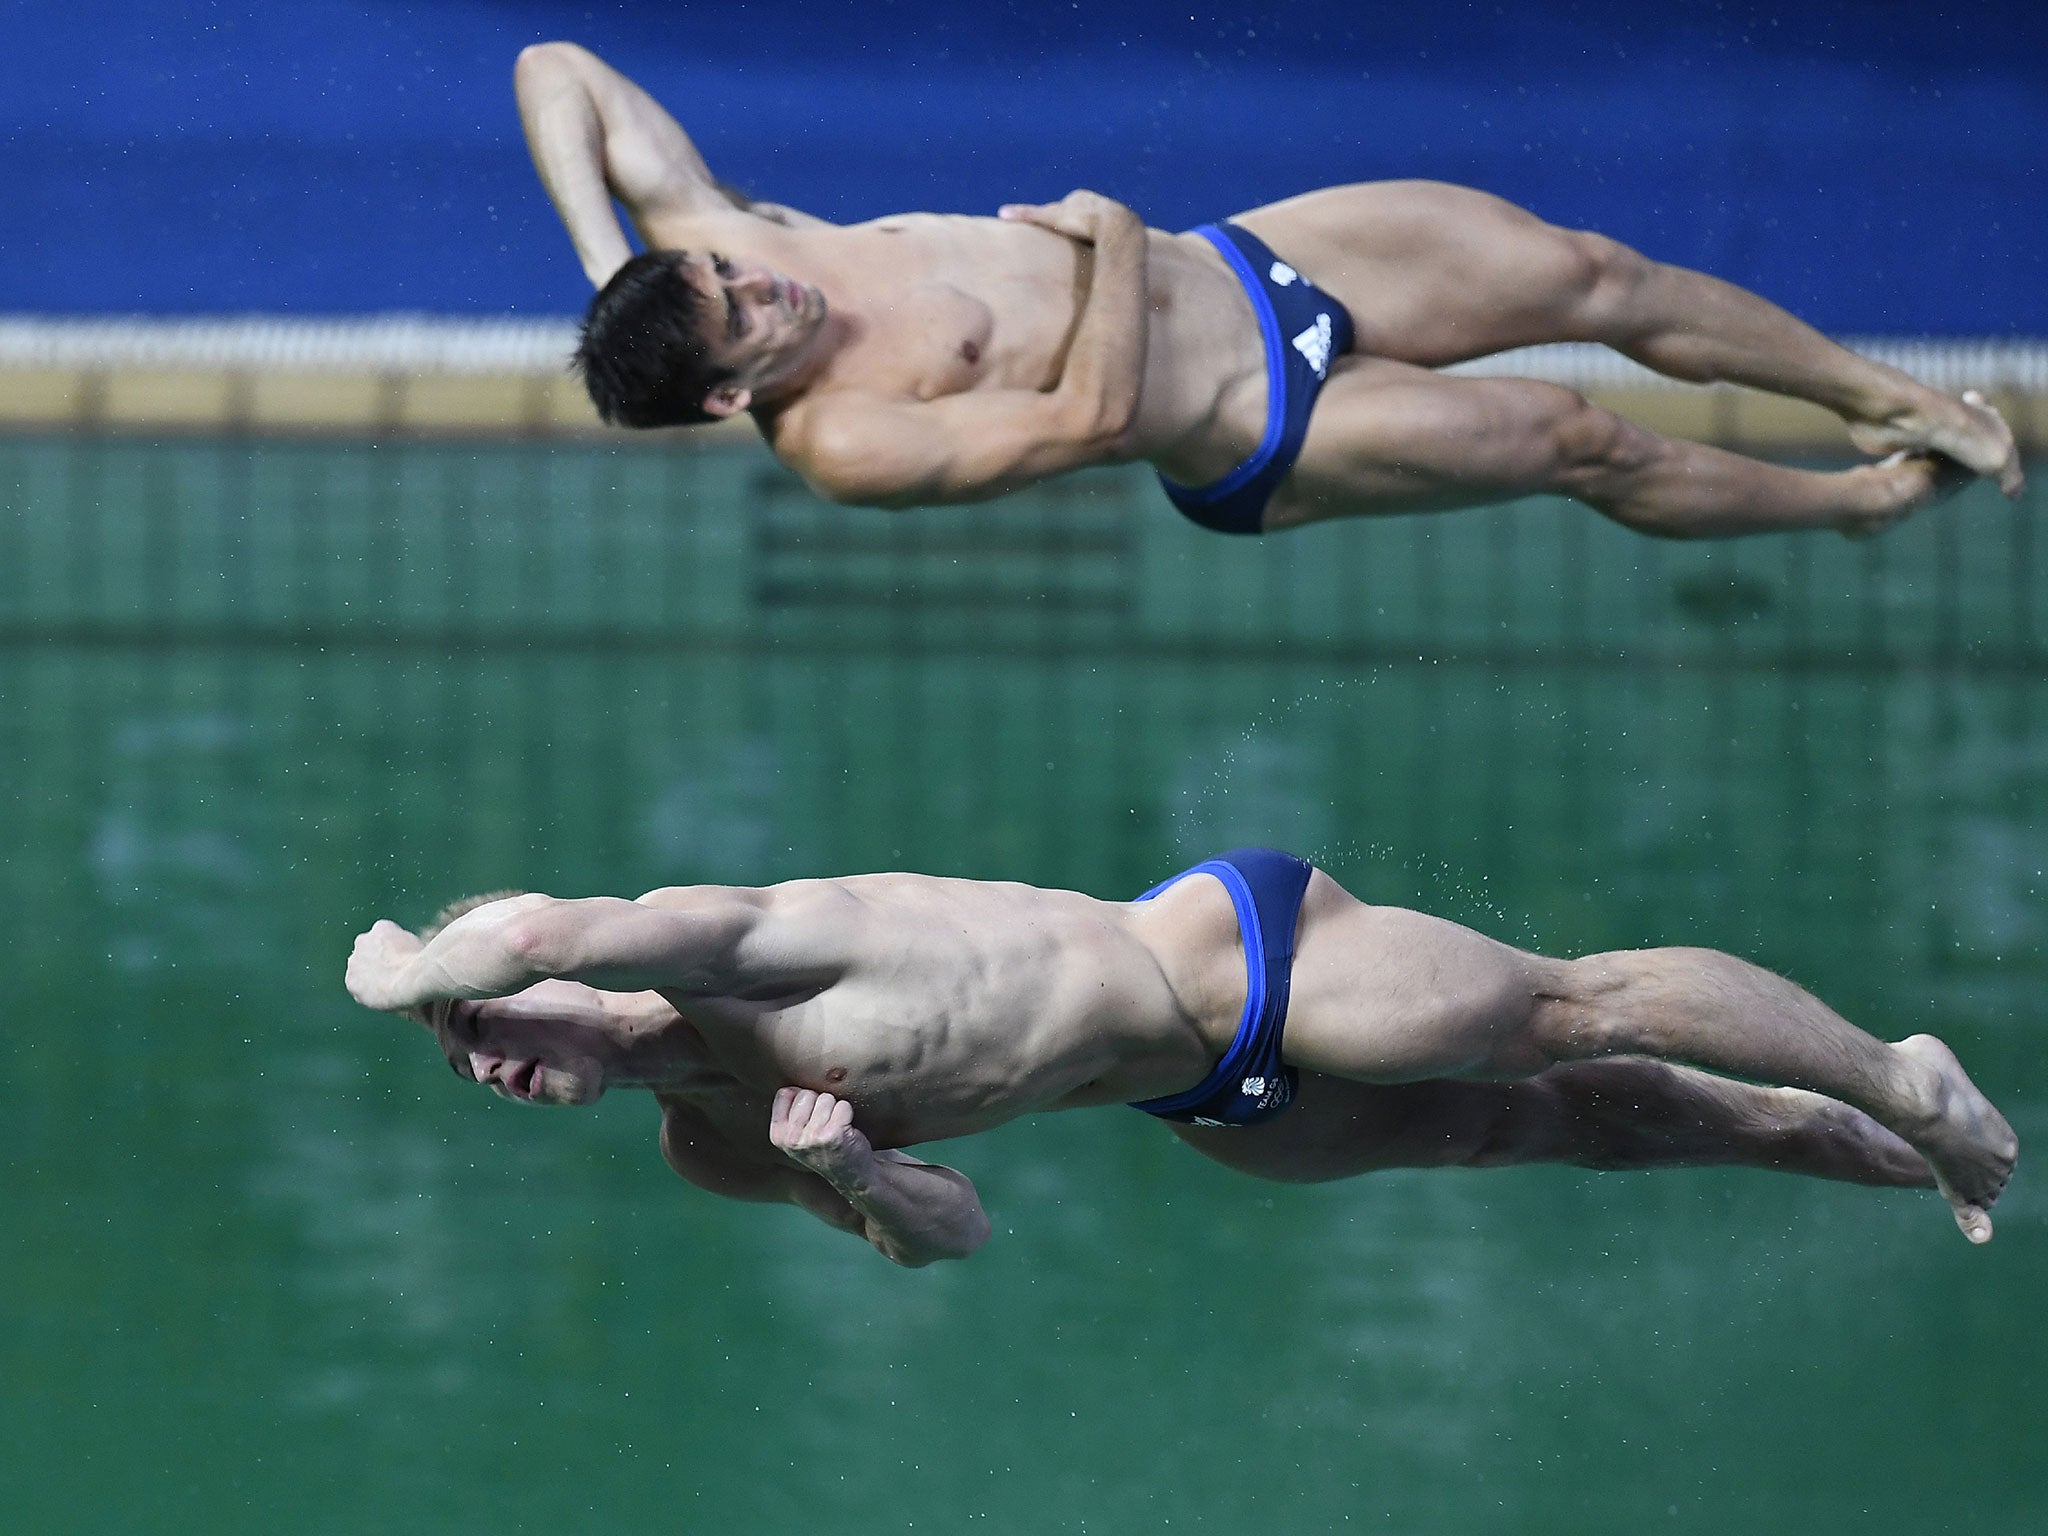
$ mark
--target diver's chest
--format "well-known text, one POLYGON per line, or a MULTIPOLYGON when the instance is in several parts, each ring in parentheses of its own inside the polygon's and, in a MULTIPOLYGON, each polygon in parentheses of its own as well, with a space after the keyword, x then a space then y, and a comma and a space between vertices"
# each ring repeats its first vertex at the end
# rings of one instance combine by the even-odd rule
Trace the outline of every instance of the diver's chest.
POLYGON ((884 379, 895 385, 889 392, 926 399, 959 393, 979 385, 988 369, 996 327, 995 315, 988 305, 947 285, 919 284, 880 293, 869 307, 857 357, 848 359, 864 388, 873 389, 884 379))
POLYGON ((926 1068, 955 1045, 955 1031, 939 998, 856 984, 835 985, 827 994, 792 1008, 731 1021, 729 1027, 711 1032, 714 1063, 743 1091, 772 1093, 781 1086, 799 1086, 858 1098, 926 1068))

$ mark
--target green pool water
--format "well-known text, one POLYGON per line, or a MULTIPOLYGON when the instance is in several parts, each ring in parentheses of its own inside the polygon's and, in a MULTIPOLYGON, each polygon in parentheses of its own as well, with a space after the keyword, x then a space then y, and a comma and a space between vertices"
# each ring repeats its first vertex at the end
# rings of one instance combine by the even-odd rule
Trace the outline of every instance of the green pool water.
POLYGON ((1556 505, 1233 544, 1180 526, 1133 478, 1104 475, 997 512, 899 518, 827 513, 745 456, 38 441, 0 444, 0 712, 9 992, 0 1246, 0 1530, 28 1532, 1161 1531, 2024 1533, 2048 1528, 2048 1353, 2036 1318, 2048 1276, 2048 1207, 2025 1160, 1989 1250, 1967 1247, 1932 1195, 1877 1193, 1750 1172, 1397 1174, 1310 1189, 1262 1185, 1207 1164, 1136 1113, 1055 1116, 938 1150, 980 1185, 997 1235, 971 1262, 906 1273, 796 1212, 716 1203, 665 1172, 650 1104, 617 1094, 590 1112, 528 1111, 454 1080, 417 1029, 354 1009, 338 985, 350 936, 378 914, 417 920, 451 895, 514 883, 569 894, 894 867, 1053 883, 1121 897, 1224 845, 1271 840, 1312 856, 1367 898, 1421 906, 1556 953, 1675 941, 1730 948, 1792 975, 1877 1034, 1944 1033, 2030 1142, 2048 1132, 2048 572, 2032 553, 2040 511, 1975 494, 1874 545, 1771 539, 1712 549, 1647 545, 1556 505))

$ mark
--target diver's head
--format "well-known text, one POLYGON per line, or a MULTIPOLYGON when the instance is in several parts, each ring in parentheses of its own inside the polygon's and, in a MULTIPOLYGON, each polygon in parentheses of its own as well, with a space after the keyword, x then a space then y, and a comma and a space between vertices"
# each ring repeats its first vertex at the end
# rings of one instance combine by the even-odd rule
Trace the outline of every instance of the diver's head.
POLYGON ((827 307, 820 290, 760 265, 728 259, 716 253, 655 250, 628 260, 590 302, 573 361, 602 420, 630 427, 689 425, 724 418, 759 404, 771 404, 800 382, 816 355, 827 307))

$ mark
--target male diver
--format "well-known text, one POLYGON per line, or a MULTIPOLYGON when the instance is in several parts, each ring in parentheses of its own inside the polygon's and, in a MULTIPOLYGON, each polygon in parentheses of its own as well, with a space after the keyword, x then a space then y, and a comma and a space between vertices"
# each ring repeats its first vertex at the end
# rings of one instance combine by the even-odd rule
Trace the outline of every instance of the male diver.
POLYGON ((661 1108, 661 1151, 682 1178, 734 1199, 792 1202, 907 1266, 969 1254, 989 1236, 989 1222, 968 1179, 899 1149, 980 1131, 1029 1113, 1131 1102, 1216 1161, 1275 1181, 1324 1181, 1388 1167, 1564 1162, 1605 1169, 1738 1163, 1874 1185, 1939 1187, 1967 1238, 1982 1243, 2018 1152, 2015 1134, 1940 1041, 1923 1034, 1889 1045, 1859 1031, 1790 981, 1711 949, 1647 949, 1556 960, 1521 951, 1434 916, 1361 902, 1298 857, 1245 848, 1195 866, 1126 904, 1016 884, 885 873, 755 888, 658 889, 636 900, 509 895, 458 902, 422 937, 382 920, 357 938, 345 979, 356 1001, 427 1024, 455 1072, 515 1101, 584 1105, 612 1087, 649 1088, 661 1108))
POLYGON ((1539 492, 1570 496, 1643 533, 1688 539, 1801 528, 1875 532, 1979 474, 2015 498, 2024 483, 2011 431, 1979 395, 1952 398, 1841 347, 1762 298, 1707 275, 1653 261, 1596 233, 1561 229, 1482 191, 1423 181, 1364 183, 1311 192, 1178 235, 1147 229, 1127 207, 1089 191, 984 218, 914 212, 841 227, 721 186, 679 125, 646 93, 580 46, 550 42, 525 49, 514 72, 518 103, 534 162, 595 288, 576 361, 603 418, 637 428, 751 415, 774 453, 827 499, 888 507, 981 500, 1080 466, 1145 459, 1186 516, 1220 532, 1251 534, 1339 516, 1462 508, 1539 492), (1436 368, 1529 343, 1600 342, 1671 378, 1735 383, 1815 402, 1845 418, 1857 447, 1882 460, 1828 474, 1786 467, 1647 432, 1554 383, 1443 375, 1436 368), (634 256, 613 202, 624 205, 647 250, 634 256))

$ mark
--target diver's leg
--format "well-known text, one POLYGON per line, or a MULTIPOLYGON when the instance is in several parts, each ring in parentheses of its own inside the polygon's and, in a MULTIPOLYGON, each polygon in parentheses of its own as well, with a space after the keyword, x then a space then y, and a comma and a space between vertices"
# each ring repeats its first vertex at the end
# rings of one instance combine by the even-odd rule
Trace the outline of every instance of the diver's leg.
POLYGON ((1527 344, 1572 341, 1603 343, 1661 373, 1696 383, 1726 381, 1812 401, 1842 415, 1865 452, 1941 452, 2017 496, 2023 482, 2012 433, 1980 396, 1956 399, 1929 388, 1903 372, 1846 350, 1775 304, 1720 278, 1650 259, 1603 234, 1557 227, 1491 194, 1439 182, 1399 181, 1334 187, 1252 211, 1238 220, 1351 310, 1360 351, 1433 367, 1527 344))
POLYGON ((1616 1170, 1708 1165, 1751 1166, 1874 1186, 1933 1187, 1926 1161, 1902 1140, 1847 1104, 1797 1089, 1760 1087, 1641 1057, 1561 1064, 1520 1082, 1476 1082, 1439 1079, 1397 1084, 1369 1084, 1307 1072, 1287 1113, 1255 1126, 1214 1129, 1175 1124, 1175 1132, 1207 1156, 1251 1175, 1289 1182, 1316 1182, 1398 1167, 1492 1167, 1547 1162, 1616 1170))
POLYGON ((1452 377, 1379 358, 1352 357, 1340 362, 1318 398, 1295 470, 1267 507, 1267 530, 1339 516, 1454 509, 1544 493, 1571 496, 1635 530, 1667 538, 1701 538, 1821 527, 1859 535, 1877 531, 1956 487, 1961 477, 1930 457, 1897 455, 1883 463, 1824 473, 1779 466, 1705 445, 1660 437, 1559 386, 1525 379, 1452 377))
POLYGON ((1563 962, 1525 953, 1444 920, 1397 908, 1367 906, 1321 875, 1304 898, 1286 1037, 1286 1059, 1301 1068, 1377 1083, 1436 1077, 1533 1077, 1560 1063, 1623 1056, 1645 1056, 1772 1085, 1805 1089, 1853 1106, 1910 1144, 1927 1160, 1965 1235, 1981 1243, 1992 1234, 1987 1210, 2010 1177, 2018 1149, 2011 1129, 1940 1041, 1924 1034, 1890 1045, 1854 1027, 1805 990, 1763 969, 1717 951, 1687 947, 1622 951, 1563 962))
POLYGON ((1476 1164, 1552 1161, 1613 1170, 1703 1165, 1745 1165, 1876 1186, 1933 1187, 1935 1181, 1925 1160, 1907 1142, 1851 1106, 1807 1090, 1751 1084, 1648 1058, 1622 1057, 1562 1064, 1507 1088, 1516 1094, 1499 1123, 1495 1140, 1473 1159, 1476 1164))
POLYGON ((1909 1142, 1927 1159, 1965 1234, 1979 1243, 1992 1235, 1987 1210, 2004 1188, 2016 1160, 2017 1142, 2008 1124, 1970 1080, 1944 1043, 1924 1034, 1890 1045, 1859 1030, 1795 984, 1735 957, 1706 949, 1666 948, 1595 955, 1561 965, 1531 1024, 1531 1037, 1557 1061, 1637 1053, 1822 1093, 1855 1106, 1909 1142))

